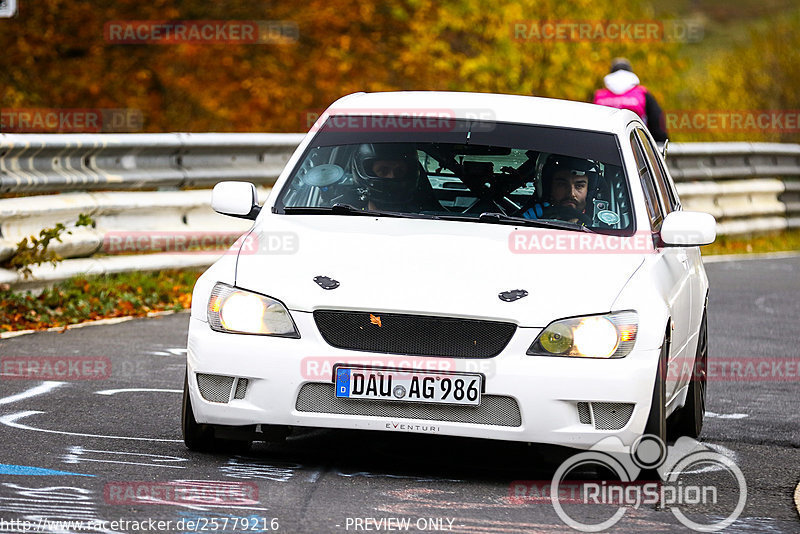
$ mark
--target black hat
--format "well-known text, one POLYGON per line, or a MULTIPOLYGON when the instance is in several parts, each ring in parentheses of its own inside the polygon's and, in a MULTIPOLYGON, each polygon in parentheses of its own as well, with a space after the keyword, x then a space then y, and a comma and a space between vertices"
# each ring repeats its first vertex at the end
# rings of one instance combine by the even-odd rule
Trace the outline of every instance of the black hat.
POLYGON ((627 58, 620 57, 612 59, 610 74, 619 70, 625 70, 633 73, 633 70, 630 62, 627 58))
POLYGON ((594 191, 598 184, 599 171, 596 161, 576 157, 557 154, 551 154, 546 160, 541 172, 542 180, 542 199, 548 200, 550 196, 553 179, 556 173, 563 170, 567 170, 572 176, 586 176, 588 180, 588 187, 590 191, 594 191))

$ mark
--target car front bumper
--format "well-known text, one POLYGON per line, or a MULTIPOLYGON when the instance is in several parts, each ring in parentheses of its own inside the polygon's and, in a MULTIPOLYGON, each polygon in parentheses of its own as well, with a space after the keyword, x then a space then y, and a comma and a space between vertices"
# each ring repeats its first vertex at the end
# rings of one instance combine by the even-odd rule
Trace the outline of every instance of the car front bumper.
POLYGON ((508 345, 497 357, 481 359, 428 358, 417 356, 386 355, 338 349, 327 344, 317 330, 312 313, 291 312, 302 338, 296 339, 215 332, 203 321, 191 317, 188 344, 188 380, 192 405, 197 422, 227 426, 274 425, 409 432, 551 444, 586 449, 607 437, 615 436, 628 446, 643 433, 650 407, 660 350, 633 351, 625 358, 607 360, 528 356, 524 354, 541 329, 519 327, 508 345), (331 370, 335 362, 376 366, 480 372, 486 377, 481 408, 407 403, 392 403, 335 399, 331 370), (245 388, 235 392, 238 382, 233 382, 229 397, 218 403, 206 400, 198 387, 198 374, 247 380, 245 388))

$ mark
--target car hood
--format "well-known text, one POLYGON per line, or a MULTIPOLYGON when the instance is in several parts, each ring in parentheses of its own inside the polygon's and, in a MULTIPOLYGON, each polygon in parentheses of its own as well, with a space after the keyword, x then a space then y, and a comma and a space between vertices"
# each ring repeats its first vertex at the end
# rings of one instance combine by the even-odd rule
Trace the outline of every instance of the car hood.
MULTIPOLYGON (((309 312, 319 309, 334 309, 421 314, 510 321, 522 326, 543 327, 556 318, 609 311, 616 296, 643 261, 642 254, 538 253, 513 253, 509 245, 513 231, 528 229, 496 224, 357 216, 305 215, 270 215, 259 221, 239 253, 235 285, 279 299, 291 310, 309 312), (525 289, 527 296, 509 302, 500 299, 499 293, 525 289), (324 276, 335 289, 324 289, 314 280, 324 276)), ((554 230, 556 234, 579 234, 573 231, 554 230)))

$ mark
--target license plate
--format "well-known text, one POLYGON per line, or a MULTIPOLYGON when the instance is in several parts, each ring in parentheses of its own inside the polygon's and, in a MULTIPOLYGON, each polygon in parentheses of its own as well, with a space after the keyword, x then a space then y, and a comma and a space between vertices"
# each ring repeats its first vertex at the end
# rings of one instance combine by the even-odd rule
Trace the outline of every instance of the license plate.
POLYGON ((472 405, 476 406, 480 404, 483 378, 481 374, 433 372, 412 370, 350 367, 339 366, 335 367, 336 386, 336 397, 354 399, 472 405))

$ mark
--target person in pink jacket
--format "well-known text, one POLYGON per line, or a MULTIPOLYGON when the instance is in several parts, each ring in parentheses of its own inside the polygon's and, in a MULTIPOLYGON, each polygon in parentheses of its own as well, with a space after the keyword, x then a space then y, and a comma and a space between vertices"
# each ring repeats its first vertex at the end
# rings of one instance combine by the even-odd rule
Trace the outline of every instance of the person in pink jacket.
POLYGON ((613 60, 610 73, 604 77, 605 88, 597 90, 594 96, 593 103, 622 109, 628 109, 640 116, 656 142, 666 142, 667 136, 664 114, 656 99, 645 87, 641 85, 638 76, 634 73, 630 62, 624 58, 617 58, 613 60))

